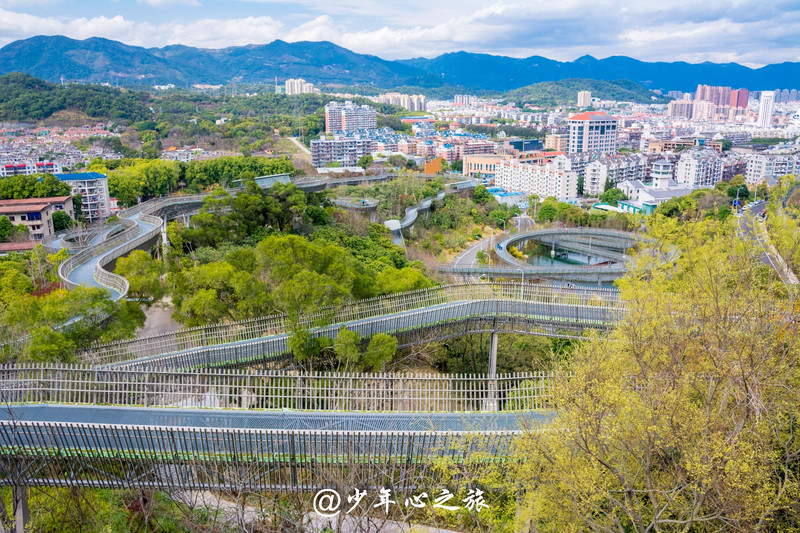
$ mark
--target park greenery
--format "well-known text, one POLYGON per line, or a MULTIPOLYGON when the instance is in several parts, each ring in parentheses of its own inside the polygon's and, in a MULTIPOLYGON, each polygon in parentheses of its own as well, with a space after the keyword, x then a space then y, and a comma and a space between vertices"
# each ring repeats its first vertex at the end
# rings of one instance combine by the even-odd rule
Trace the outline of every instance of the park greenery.
POLYGON ((144 323, 144 315, 135 302, 111 300, 106 289, 78 287, 71 292, 58 287, 57 265, 68 256, 63 249, 56 254, 48 254, 41 245, 29 252, 9 254, 0 258, 0 336, 5 349, 0 357, 7 362, 73 362, 77 352, 96 342, 106 342, 129 337, 144 323))
POLYGON ((734 222, 711 219, 685 223, 675 219, 656 218, 650 235, 682 252, 666 264, 643 256, 619 283, 627 310, 620 325, 607 335, 577 345, 557 369, 572 377, 555 382, 556 417, 543 432, 535 427, 519 441, 519 462, 515 462, 505 490, 518 495, 516 526, 539 531, 718 531, 789 531, 797 528, 798 461, 800 450, 796 427, 800 413, 796 399, 798 380, 798 308, 796 298, 781 283, 773 271, 756 259, 758 251, 750 242, 738 239, 734 222))

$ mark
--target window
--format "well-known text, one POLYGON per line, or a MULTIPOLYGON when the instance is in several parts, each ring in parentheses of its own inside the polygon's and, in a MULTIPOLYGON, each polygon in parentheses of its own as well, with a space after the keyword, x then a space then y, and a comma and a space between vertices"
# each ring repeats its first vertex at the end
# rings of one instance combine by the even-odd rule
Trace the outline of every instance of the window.
POLYGON ((41 220, 41 213, 39 212, 36 212, 32 213, 27 213, 27 220, 33 221, 40 220, 41 220))

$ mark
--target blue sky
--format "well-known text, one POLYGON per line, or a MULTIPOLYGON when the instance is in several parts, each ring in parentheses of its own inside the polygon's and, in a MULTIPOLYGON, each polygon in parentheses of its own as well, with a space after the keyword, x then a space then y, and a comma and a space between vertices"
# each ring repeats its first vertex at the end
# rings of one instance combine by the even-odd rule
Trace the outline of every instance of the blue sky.
POLYGON ((753 66, 786 61, 800 61, 800 0, 752 0, 730 1, 708 0, 526 0, 406 0, 402 2, 365 0, 0 0, 0 45, 39 34, 62 35, 80 39, 98 36, 147 47, 181 44, 213 48, 275 41, 328 40, 360 53, 368 53, 388 59, 429 56, 460 50, 522 57, 538 55, 560 60, 572 60, 587 53, 598 57, 625 55, 648 61, 733 61, 753 66))

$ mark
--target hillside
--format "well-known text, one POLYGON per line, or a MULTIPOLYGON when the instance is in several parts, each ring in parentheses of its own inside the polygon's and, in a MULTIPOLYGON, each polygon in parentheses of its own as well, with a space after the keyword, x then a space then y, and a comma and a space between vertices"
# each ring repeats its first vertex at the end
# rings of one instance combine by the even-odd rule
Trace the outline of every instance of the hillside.
POLYGON ((67 110, 79 112, 95 119, 111 119, 120 118, 132 121, 142 120, 152 115, 146 104, 149 97, 146 93, 96 85, 83 85, 79 84, 55 85, 26 74, 12 73, 0 76, 0 121, 36 121, 45 119, 58 112, 67 110))
POLYGON ((506 95, 507 99, 516 101, 520 104, 529 104, 547 107, 569 104, 575 106, 578 92, 585 90, 591 91, 593 97, 604 99, 642 103, 665 102, 664 98, 659 98, 652 92, 644 87, 629 80, 602 81, 590 79, 573 78, 564 80, 538 83, 510 91, 506 95))
POLYGON ((149 49, 100 38, 76 40, 60 36, 37 36, 11 43, 0 49, 0 73, 24 72, 55 83, 61 79, 76 81, 130 85, 174 84, 181 86, 197 83, 220 84, 242 81, 250 83, 274 83, 276 75, 281 81, 294 77, 305 77, 317 84, 326 83, 373 84, 384 87, 405 84, 430 85, 436 83, 434 76, 413 67, 367 55, 358 54, 328 42, 306 42, 288 43, 278 40, 266 45, 254 45, 216 49, 203 49, 180 45, 149 49))
POLYGON ((800 87, 800 63, 783 63, 754 69, 734 63, 720 64, 711 63, 659 62, 650 63, 622 56, 599 59, 587 55, 570 62, 561 62, 539 56, 519 58, 461 52, 449 53, 437 57, 389 61, 371 55, 359 54, 329 42, 286 42, 278 40, 271 43, 213 49, 174 45, 157 48, 143 48, 101 38, 77 40, 61 36, 37 36, 13 42, 0 49, 0 73, 23 72, 53 82, 61 80, 137 86, 172 83, 182 87, 197 83, 219 84, 236 83, 273 83, 295 77, 302 77, 318 85, 325 84, 391 88, 402 86, 425 88, 451 87, 463 91, 506 91, 540 82, 584 78, 603 80, 630 80, 649 89, 693 91, 699 83, 749 88, 753 90, 770 90, 778 87, 800 87))
POLYGON ((600 80, 631 80, 649 89, 693 91, 700 84, 746 87, 752 90, 771 90, 777 87, 800 87, 800 63, 783 63, 754 69, 735 63, 718 64, 707 62, 696 64, 681 62, 645 62, 623 56, 614 56, 599 60, 587 55, 570 62, 559 62, 539 56, 518 59, 492 55, 457 52, 442 55, 431 59, 419 58, 400 61, 401 63, 439 75, 442 83, 467 86, 483 89, 508 90, 539 82, 577 78, 588 78, 600 80))

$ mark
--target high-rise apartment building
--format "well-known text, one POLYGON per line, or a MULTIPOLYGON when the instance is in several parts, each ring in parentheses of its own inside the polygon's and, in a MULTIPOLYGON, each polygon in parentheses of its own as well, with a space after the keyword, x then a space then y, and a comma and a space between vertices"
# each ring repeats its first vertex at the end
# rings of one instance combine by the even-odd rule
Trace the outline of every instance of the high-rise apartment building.
POLYGON ((757 127, 762 128, 770 128, 772 124, 772 119, 774 108, 775 95, 774 92, 768 91, 764 91, 761 95, 759 106, 759 113, 757 123, 757 127))
POLYGON ((591 106, 592 99, 590 91, 579 91, 577 97, 577 107, 587 107, 591 106))
POLYGON ((82 212, 88 223, 109 217, 111 215, 110 208, 110 201, 107 177, 103 174, 96 172, 77 173, 56 174, 57 177, 71 186, 73 196, 80 194, 82 202, 82 212))
POLYGON ((394 93, 386 93, 371 99, 377 102, 400 106, 411 111, 425 111, 427 102, 425 95, 411 95, 392 92, 394 93))
POLYGON ((538 165, 523 163, 517 160, 511 160, 498 163, 495 168, 495 185, 514 192, 523 192, 527 194, 537 194, 540 198, 555 197, 561 200, 576 197, 578 176, 577 172, 561 170, 551 163, 538 165))
POLYGON ((548 134, 545 138, 544 149, 548 149, 556 151, 564 152, 567 150, 568 140, 568 135, 564 134, 548 134))
POLYGON ((314 84, 307 82, 303 79, 299 78, 300 79, 287 79, 285 83, 286 88, 285 92, 287 95, 310 94, 319 94, 320 90, 315 88, 314 84))
POLYGON ((717 105, 729 105, 732 91, 731 87, 713 86, 704 85, 700 84, 697 88, 695 95, 695 101, 709 101, 717 105))
POLYGON ((700 153, 686 153, 681 155, 677 165, 676 174, 676 181, 682 185, 693 188, 711 188, 722 179, 722 175, 723 167, 720 158, 714 154, 700 153))
POLYGON ((568 123, 569 132, 567 153, 595 152, 612 153, 616 151, 617 128, 618 120, 612 116, 602 112, 584 112, 569 118, 568 123))
POLYGON ((366 105, 357 105, 350 101, 344 103, 332 102, 325 106, 326 126, 326 132, 330 133, 341 132, 353 132, 366 129, 376 129, 376 112, 374 108, 366 105))
POLYGON ((729 105, 732 108, 746 108, 748 103, 749 93, 748 89, 744 88, 741 88, 736 90, 732 90, 729 105))
POLYGON ((673 100, 668 105, 668 116, 681 117, 691 119, 693 115, 694 102, 690 100, 673 100))

